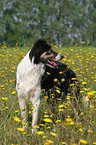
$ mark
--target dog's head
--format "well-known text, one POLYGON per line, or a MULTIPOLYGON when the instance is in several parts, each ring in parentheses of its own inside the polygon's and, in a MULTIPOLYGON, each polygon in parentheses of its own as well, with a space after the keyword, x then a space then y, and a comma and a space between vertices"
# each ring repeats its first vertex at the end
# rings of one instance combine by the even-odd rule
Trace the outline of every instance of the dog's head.
POLYGON ((56 61, 58 61, 62 59, 64 57, 58 53, 54 52, 51 47, 51 46, 47 44, 47 42, 43 39, 38 39, 40 40, 36 41, 29 54, 29 57, 32 62, 36 64, 40 63, 40 62, 53 68, 56 68, 57 66, 55 62, 56 61))

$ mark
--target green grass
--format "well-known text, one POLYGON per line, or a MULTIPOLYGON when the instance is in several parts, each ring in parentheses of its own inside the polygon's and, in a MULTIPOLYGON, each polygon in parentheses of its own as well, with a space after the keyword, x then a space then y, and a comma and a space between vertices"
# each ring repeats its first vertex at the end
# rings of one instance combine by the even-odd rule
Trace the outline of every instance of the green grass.
MULTIPOLYGON (((65 101, 67 102, 62 102, 63 106, 60 107, 56 106, 55 107, 57 114, 52 114, 51 110, 47 103, 46 104, 47 95, 42 94, 43 98, 41 102, 41 106, 38 123, 38 131, 43 131, 43 135, 35 134, 31 135, 31 127, 29 123, 28 131, 27 133, 23 131, 19 131, 16 129, 21 128, 22 128, 22 122, 19 108, 18 99, 15 88, 15 84, 16 68, 18 64, 30 48, 30 47, 21 48, 17 46, 13 48, 12 48, 4 46, 0 48, 0 73, 1 71, 0 78, 0 90, 1 94, 0 101, 0 145, 44 145, 52 144, 55 145, 59 145, 63 144, 70 145, 78 145, 87 144, 89 145, 96 144, 96 49, 95 47, 81 46, 74 46, 58 48, 54 46, 53 46, 56 51, 63 54, 64 58, 62 62, 67 64, 76 74, 78 79, 79 79, 81 87, 81 92, 83 96, 87 96, 89 99, 88 107, 86 107, 86 101, 83 103, 85 103, 83 108, 81 108, 81 113, 79 117, 77 112, 74 112, 74 118, 71 118, 71 114, 73 113, 73 109, 71 105, 69 104, 67 100, 65 101), (44 118, 46 118, 47 117, 51 119, 56 118, 55 122, 52 121, 51 123, 44 122, 44 118), (62 114, 66 116, 70 120, 66 119, 68 120, 62 118, 62 114), (19 118, 17 121, 13 118, 17 117, 19 118), (54 134, 50 133, 52 132, 56 133, 54 134)), ((29 109, 29 115, 30 117, 32 111, 30 103, 28 101, 29 109)))

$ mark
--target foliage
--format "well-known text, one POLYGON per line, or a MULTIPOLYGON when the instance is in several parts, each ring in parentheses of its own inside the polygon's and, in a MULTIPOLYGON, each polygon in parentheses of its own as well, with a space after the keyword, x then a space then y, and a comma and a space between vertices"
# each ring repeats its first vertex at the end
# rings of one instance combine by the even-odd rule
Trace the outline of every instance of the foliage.
POLYGON ((90 41, 92 45, 93 43, 95 46, 96 34, 96 4, 95 0, 51 0, 53 1, 45 0, 24 0, 26 1, 18 0, 12 0, 14 1, 6 0, 0 1, 0 32, 1 30, 0 37, 0 42, 3 43, 4 41, 9 44, 13 45, 17 42, 20 43, 24 43, 22 44, 32 42, 37 40, 37 39, 42 37, 46 39, 51 43, 61 44, 63 45, 73 43, 80 43, 83 41, 85 42, 90 41))
MULTIPOLYGON (((96 65, 95 67, 96 61, 96 47, 80 46, 63 47, 60 50, 57 46, 53 46, 54 49, 65 56, 62 62, 67 64, 76 74, 78 78, 81 85, 81 91, 82 95, 90 99, 87 103, 85 98, 84 101, 84 108, 81 108, 81 113, 79 116, 77 111, 75 113, 72 107, 71 104, 69 104, 67 99, 58 106, 57 107, 55 103, 55 110, 58 114, 52 114, 50 108, 46 102, 47 97, 48 99, 47 93, 45 96, 42 91, 42 96, 41 107, 39 115, 38 126, 34 126, 37 128, 37 134, 31 134, 31 120, 29 123, 28 132, 25 132, 22 126, 22 121, 19 108, 18 99, 15 88, 15 83, 16 69, 17 65, 21 60, 30 48, 30 46, 20 47, 16 43, 16 47, 9 47, 5 46, 1 47, 0 52, 1 60, 0 67, 1 71, 0 78, 0 90, 1 94, 0 101, 0 145, 22 145, 26 144, 31 145, 49 145, 47 144, 59 145, 63 144, 68 145, 76 145, 87 144, 89 145, 96 144, 96 107, 96 65), (70 118, 73 113, 74 112, 74 118, 70 118), (53 123, 53 118, 55 119, 53 123), (63 119, 62 114, 64 117, 63 119)), ((30 118, 33 109, 30 103, 27 98, 27 102, 29 107, 28 113, 30 118)), ((54 95, 50 94, 54 100, 54 95)))

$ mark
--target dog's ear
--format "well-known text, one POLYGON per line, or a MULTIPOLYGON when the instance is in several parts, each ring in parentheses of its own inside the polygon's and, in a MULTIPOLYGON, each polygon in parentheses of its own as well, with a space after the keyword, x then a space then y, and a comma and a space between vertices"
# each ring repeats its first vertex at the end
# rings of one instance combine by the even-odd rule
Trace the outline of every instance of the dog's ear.
POLYGON ((34 63, 37 64, 39 63, 40 57, 40 56, 42 53, 41 49, 37 49, 36 47, 33 47, 30 52, 29 55, 29 57, 32 63, 32 59, 34 56, 34 63))

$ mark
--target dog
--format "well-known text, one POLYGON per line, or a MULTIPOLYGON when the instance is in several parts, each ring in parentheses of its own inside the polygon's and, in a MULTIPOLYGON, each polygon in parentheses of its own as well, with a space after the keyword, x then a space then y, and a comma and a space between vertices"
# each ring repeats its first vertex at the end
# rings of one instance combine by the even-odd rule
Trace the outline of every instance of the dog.
MULTIPOLYGON (((75 73, 74 74, 73 70, 68 67, 69 66, 60 62, 55 62, 57 66, 56 68, 51 68, 53 67, 47 66, 45 68, 45 72, 42 77, 41 84, 41 89, 44 90, 45 93, 49 91, 49 93, 47 101, 49 104, 50 106, 50 102, 52 107, 53 108, 51 108, 53 112, 53 114, 55 110, 53 109, 54 103, 56 105, 58 101, 58 99, 61 99, 61 102, 65 101, 68 94, 70 97, 70 99, 72 103, 71 104, 75 110, 78 101, 79 103, 81 98, 80 95, 80 85, 75 73), (52 100, 52 95, 49 94, 55 94, 52 100), (56 93, 56 89, 57 90, 59 90, 59 94, 58 91, 56 93)), ((80 113, 80 108, 79 106, 78 112, 80 113)), ((75 111, 76 113, 76 110, 75 111)))
POLYGON ((60 60, 64 57, 61 54, 54 52, 49 44, 47 44, 46 40, 42 39, 38 39, 40 40, 37 40, 31 50, 29 51, 18 65, 17 67, 16 80, 16 88, 18 95, 19 100, 19 104, 21 111, 22 120, 23 124, 23 128, 26 129, 27 127, 26 123, 27 121, 27 114, 26 97, 31 102, 33 107, 34 107, 32 118, 32 133, 33 133, 35 129, 34 130, 34 125, 36 125, 37 124, 38 114, 40 106, 40 102, 41 88, 41 81, 42 77, 45 73, 45 66, 49 66, 49 68, 53 68, 53 69, 57 68, 58 69, 57 63, 55 62, 60 60))

